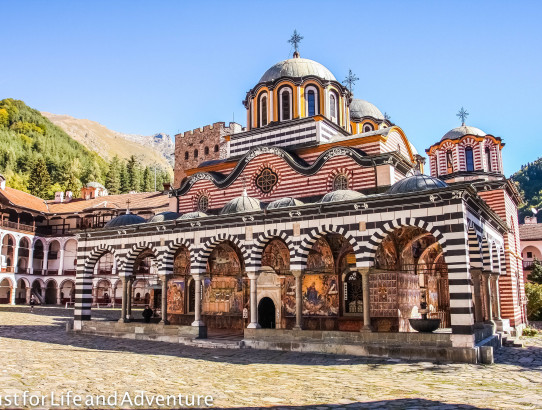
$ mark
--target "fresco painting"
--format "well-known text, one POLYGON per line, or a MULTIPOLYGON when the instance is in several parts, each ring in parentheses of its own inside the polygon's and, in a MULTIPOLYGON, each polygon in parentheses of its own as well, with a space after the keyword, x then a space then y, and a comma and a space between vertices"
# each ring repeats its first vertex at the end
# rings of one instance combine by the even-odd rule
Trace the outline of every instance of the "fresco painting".
POLYGON ((339 312, 339 288, 337 275, 317 275, 313 274, 304 276, 302 289, 303 297, 303 314, 310 316, 336 316, 339 312))
POLYGON ((173 278, 168 281, 168 291, 167 297, 168 313, 175 314, 184 314, 184 298, 185 284, 184 279, 180 278, 173 278))

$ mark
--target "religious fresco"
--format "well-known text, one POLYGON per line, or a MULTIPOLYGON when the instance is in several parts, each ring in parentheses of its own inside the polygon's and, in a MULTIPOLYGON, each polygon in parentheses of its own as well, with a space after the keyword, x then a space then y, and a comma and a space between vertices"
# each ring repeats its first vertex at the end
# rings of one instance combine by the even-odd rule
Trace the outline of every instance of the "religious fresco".
POLYGON ((203 283, 204 287, 204 291, 202 305, 202 312, 206 314, 227 313, 231 313, 240 314, 246 306, 248 302, 248 294, 249 290, 246 281, 242 277, 222 276, 218 276, 211 278, 205 278, 203 283))
POLYGON ((295 283, 295 277, 291 275, 287 275, 281 279, 281 291, 282 315, 283 317, 290 316, 295 316, 296 312, 296 296, 295 292, 296 288, 295 283))
POLYGON ((333 272, 334 265, 334 261, 332 251, 328 243, 322 236, 314 244, 308 254, 307 259, 307 271, 320 272, 333 272))
POLYGON ((184 303, 185 283, 184 278, 173 278, 168 280, 167 291, 167 297, 168 313, 173 314, 184 314, 184 303))
POLYGON ((209 257, 208 266, 208 271, 215 275, 239 275, 242 273, 243 269, 239 256, 233 246, 225 242, 216 246, 209 257))
POLYGON ((174 269, 173 271, 175 275, 186 275, 190 274, 190 254, 187 248, 181 247, 176 253, 174 259, 174 269))
POLYGON ((273 268, 277 273, 288 271, 290 268, 290 255, 289 251, 287 247, 282 240, 276 239, 269 242, 266 246, 262 254, 261 266, 269 266, 273 268))
POLYGON ((316 275, 310 274, 303 277, 302 285, 303 303, 303 315, 314 316, 336 316, 339 312, 339 283, 337 275, 327 274, 316 275))

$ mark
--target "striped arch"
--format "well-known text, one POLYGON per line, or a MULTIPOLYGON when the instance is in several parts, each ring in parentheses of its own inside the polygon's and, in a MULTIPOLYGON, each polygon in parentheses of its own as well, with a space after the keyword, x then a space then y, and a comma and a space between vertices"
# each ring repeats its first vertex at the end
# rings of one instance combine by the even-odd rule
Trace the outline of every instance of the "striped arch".
POLYGON ((361 247, 355 237, 352 236, 345 228, 330 224, 326 225, 323 225, 318 228, 316 228, 309 232, 308 237, 303 240, 298 249, 297 255, 291 265, 292 269, 299 270, 306 269, 307 259, 309 253, 314 244, 319 238, 328 234, 340 234, 351 244, 356 258, 356 267, 362 267, 363 265, 361 247))
POLYGON ((251 251, 250 258, 246 265, 246 270, 252 272, 256 271, 257 269, 261 267, 261 260, 263 252, 268 243, 275 239, 282 239, 288 248, 290 255, 290 265, 295 259, 295 253, 296 253, 294 245, 290 237, 284 232, 275 229, 273 230, 268 230, 264 233, 259 235, 254 241, 254 245, 251 251))
POLYGON ((492 271, 492 266, 491 257, 490 246, 489 242, 485 236, 482 240, 482 246, 483 266, 483 270, 488 272, 492 271))
POLYGON ((179 248, 183 247, 187 248, 190 254, 190 262, 192 266, 195 262, 195 257, 192 245, 189 241, 183 238, 178 238, 169 244, 166 250, 161 259, 158 263, 158 269, 159 275, 164 275, 172 272, 173 271, 175 255, 179 248))
POLYGON ((131 250, 127 254, 124 260, 124 262, 119 265, 119 272, 123 272, 124 276, 128 276, 132 275, 133 271, 134 264, 137 258, 145 249, 149 249, 153 253, 155 258, 158 260, 159 253, 153 244, 145 241, 142 241, 132 246, 131 250))
POLYGON ((196 257, 194 263, 191 267, 191 273, 202 273, 206 271, 206 267, 208 258, 216 246, 222 242, 229 241, 236 245, 240 251, 244 260, 245 268, 250 259, 250 255, 246 249, 241 243, 238 238, 232 235, 223 233, 215 236, 210 239, 202 245, 202 247, 196 257))
POLYGON ((423 229, 432 234, 441 246, 443 251, 444 256, 446 256, 446 241, 443 235, 433 224, 417 218, 401 218, 384 224, 383 226, 375 231, 369 240, 367 256, 363 258, 366 266, 373 266, 378 247, 384 238, 389 234, 399 228, 404 227, 414 227, 423 229))
POLYGON ((495 273, 500 274, 499 262, 499 253, 497 248, 497 244, 493 241, 491 245, 492 265, 492 272, 495 273))
POLYGON ((470 267, 474 269, 478 269, 483 270, 483 261, 481 251, 480 242, 477 234, 474 228, 471 226, 468 230, 468 241, 469 251, 470 267))
POLYGON ((502 275, 506 275, 506 267, 505 252, 503 247, 502 246, 499 250, 499 260, 500 274, 502 275))
POLYGON ((90 254, 86 259, 83 264, 83 266, 78 267, 83 269, 85 275, 93 276, 94 268, 99 259, 104 255, 108 253, 112 254, 116 261, 118 267, 118 259, 114 249, 112 246, 102 244, 92 250, 90 254))

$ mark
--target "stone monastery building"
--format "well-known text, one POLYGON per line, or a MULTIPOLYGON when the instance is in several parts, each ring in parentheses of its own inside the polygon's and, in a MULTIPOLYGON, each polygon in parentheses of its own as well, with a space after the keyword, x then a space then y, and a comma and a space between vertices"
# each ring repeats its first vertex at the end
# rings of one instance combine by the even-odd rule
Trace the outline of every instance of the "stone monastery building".
MULTIPOLYGON (((448 132, 426 151, 430 176, 422 174, 425 160, 416 150, 400 127, 394 124, 373 104, 355 97, 324 65, 302 57, 296 52, 293 57, 270 67, 246 95, 247 126, 219 123, 176 135, 174 186, 169 192, 169 210, 146 219, 131 212, 116 216, 103 225, 95 225, 61 238, 77 243, 72 270, 76 269, 74 331, 98 332, 98 322, 91 321, 93 305, 100 302, 98 282, 102 277, 115 285, 113 302, 122 303, 121 322, 109 325, 116 332, 133 331, 133 304, 150 303, 161 314, 161 323, 145 329, 166 338, 205 337, 208 330, 224 329, 241 334, 246 346, 351 353, 478 362, 482 345, 498 343, 499 333, 522 329, 525 322, 525 302, 517 216, 519 196, 514 186, 503 176, 501 139, 465 124, 448 132), (439 328, 435 333, 417 333, 409 321, 423 315, 437 320, 439 328)), ((14 283, 24 276, 28 287, 36 274, 2 274, 14 283)))

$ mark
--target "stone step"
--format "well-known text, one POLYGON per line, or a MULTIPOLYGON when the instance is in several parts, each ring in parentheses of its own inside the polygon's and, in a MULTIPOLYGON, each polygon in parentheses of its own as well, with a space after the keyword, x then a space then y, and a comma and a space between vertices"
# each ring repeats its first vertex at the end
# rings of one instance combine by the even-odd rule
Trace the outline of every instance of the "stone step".
POLYGON ((524 347, 524 345, 522 341, 518 339, 510 338, 503 339, 503 346, 510 347, 524 347))

